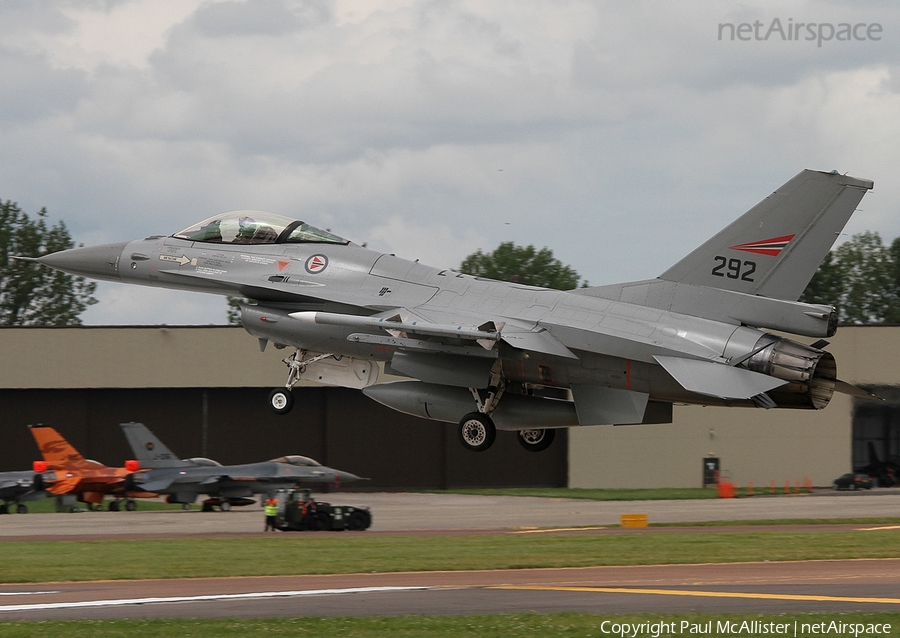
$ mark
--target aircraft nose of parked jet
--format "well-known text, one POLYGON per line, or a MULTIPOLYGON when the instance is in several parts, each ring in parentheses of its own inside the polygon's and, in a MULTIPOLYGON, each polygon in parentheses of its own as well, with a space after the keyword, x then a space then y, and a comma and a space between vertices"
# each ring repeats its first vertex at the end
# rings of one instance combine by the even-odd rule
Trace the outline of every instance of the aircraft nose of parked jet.
POLYGON ((335 472, 335 481, 338 481, 342 483, 346 482, 363 481, 370 480, 370 479, 358 476, 348 472, 335 472))
POLYGON ((51 267, 71 274, 100 279, 119 281, 118 268, 119 260, 125 247, 130 242, 120 242, 109 244, 65 250, 40 257, 36 261, 51 267))

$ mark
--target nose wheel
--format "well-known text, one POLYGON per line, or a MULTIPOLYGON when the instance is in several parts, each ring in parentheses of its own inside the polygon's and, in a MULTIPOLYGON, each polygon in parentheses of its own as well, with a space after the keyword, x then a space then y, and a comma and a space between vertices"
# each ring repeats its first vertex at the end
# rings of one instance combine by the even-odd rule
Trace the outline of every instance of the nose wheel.
POLYGON ((292 388, 299 380, 308 365, 335 356, 330 353, 319 354, 310 358, 306 358, 308 351, 304 349, 297 349, 292 355, 282 360, 289 368, 288 379, 284 387, 273 389, 269 396, 269 407, 277 414, 283 415, 289 412, 293 406, 292 388))
POLYGON ((272 390, 269 396, 269 407, 277 414, 287 414, 292 408, 294 402, 292 392, 289 388, 277 388, 272 390))

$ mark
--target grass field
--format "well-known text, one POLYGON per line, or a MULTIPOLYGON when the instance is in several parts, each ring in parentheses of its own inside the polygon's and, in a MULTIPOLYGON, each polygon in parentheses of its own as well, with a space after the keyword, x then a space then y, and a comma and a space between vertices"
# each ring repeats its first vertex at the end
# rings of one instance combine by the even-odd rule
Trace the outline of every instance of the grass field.
POLYGON ((3 565, 0 580, 5 583, 123 579, 240 576, 448 570, 495 569, 716 562, 807 560, 831 558, 900 558, 900 529, 872 531, 798 532, 779 531, 601 535, 517 534, 461 536, 377 536, 371 535, 325 536, 286 533, 267 537, 198 539, 0 542, 3 565))
MULTIPOLYGON (((183 619, 0 623, 0 634, 5 638, 30 638, 34 636, 64 636, 68 638, 138 637, 145 638, 220 637, 250 638, 278 636, 383 638, 392 637, 406 638, 440 636, 477 636, 481 638, 505 638, 511 636, 530 636, 595 637, 608 635, 612 623, 635 625, 643 623, 661 628, 661 623, 675 623, 675 632, 642 631, 627 636, 668 636, 715 635, 719 633, 701 634, 691 628, 704 628, 709 622, 714 629, 721 623, 749 622, 786 624, 793 630, 795 622, 800 636, 812 636, 812 632, 801 632, 805 625, 834 622, 868 625, 891 625, 891 630, 878 636, 900 636, 900 613, 794 614, 679 614, 601 615, 561 613, 557 614, 512 614, 457 616, 414 616, 359 618, 313 618, 181 620, 183 619)), ((761 636, 772 638, 772 632, 740 631, 739 636, 761 636)))
MULTIPOLYGON (((182 510, 182 504, 169 504, 157 499, 135 499, 137 510, 142 511, 169 510, 182 510)), ((28 509, 29 514, 55 513, 56 509, 55 498, 48 498, 36 501, 32 501, 25 503, 28 509)), ((102 505, 100 509, 107 511, 110 500, 108 498, 102 505)), ((83 503, 78 503, 77 506, 83 510, 87 510, 87 505, 83 503)), ((124 501, 122 504, 122 511, 127 514, 124 509, 124 501)), ((199 505, 194 505, 193 509, 199 509, 199 505)))

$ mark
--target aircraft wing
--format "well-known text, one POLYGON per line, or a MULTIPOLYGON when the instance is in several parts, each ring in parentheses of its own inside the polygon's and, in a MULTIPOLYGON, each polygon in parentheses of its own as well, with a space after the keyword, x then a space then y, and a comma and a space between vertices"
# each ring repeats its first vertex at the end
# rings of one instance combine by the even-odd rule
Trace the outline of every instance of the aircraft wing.
POLYGON ((6 490, 25 489, 32 489, 34 472, 9 472, 7 473, 0 473, 0 491, 6 490))
POLYGON ((159 493, 168 489, 172 484, 177 476, 173 475, 149 479, 149 481, 138 483, 138 485, 143 491, 150 492, 159 493))

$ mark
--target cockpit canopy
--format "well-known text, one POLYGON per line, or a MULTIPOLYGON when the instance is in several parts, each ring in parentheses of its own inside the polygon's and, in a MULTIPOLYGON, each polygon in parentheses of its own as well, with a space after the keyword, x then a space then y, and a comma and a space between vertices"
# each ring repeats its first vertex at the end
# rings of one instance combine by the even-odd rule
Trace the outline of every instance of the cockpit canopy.
POLYGON ((321 467, 320 463, 311 458, 299 455, 289 455, 281 457, 272 460, 275 462, 285 463, 297 466, 312 467, 321 467))
POLYGON ((257 211, 235 211, 211 217, 174 235, 177 238, 198 242, 241 244, 314 243, 348 244, 349 241, 326 231, 314 227, 308 224, 275 214, 257 211))
POLYGON ((204 457, 193 457, 186 460, 193 464, 198 466, 209 467, 221 467, 222 464, 214 460, 204 457))

